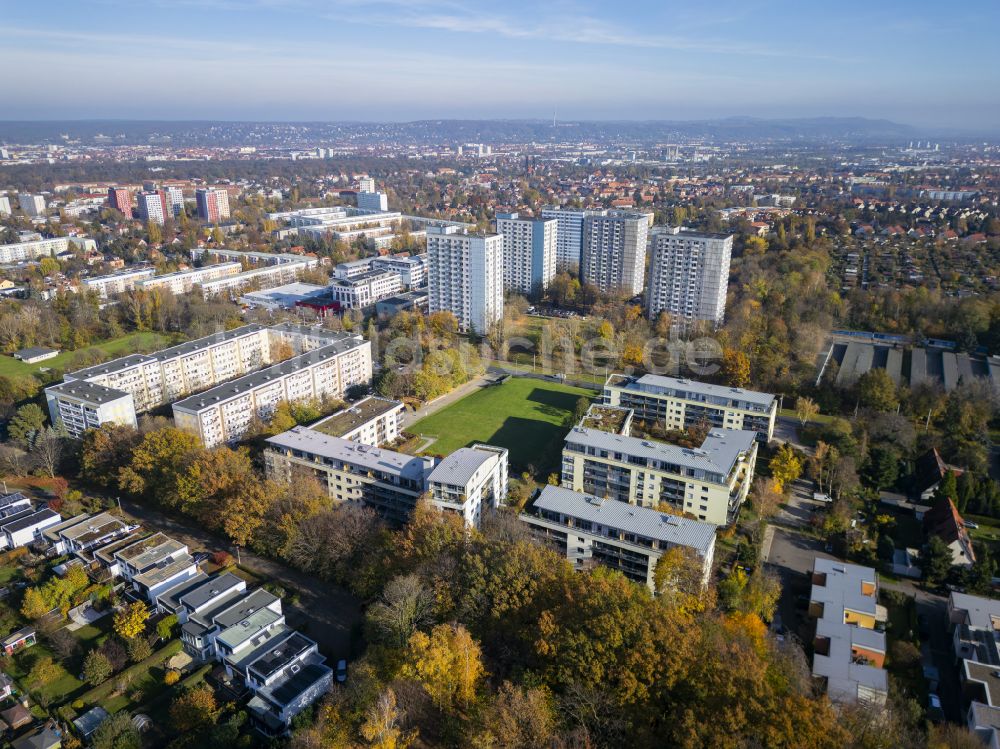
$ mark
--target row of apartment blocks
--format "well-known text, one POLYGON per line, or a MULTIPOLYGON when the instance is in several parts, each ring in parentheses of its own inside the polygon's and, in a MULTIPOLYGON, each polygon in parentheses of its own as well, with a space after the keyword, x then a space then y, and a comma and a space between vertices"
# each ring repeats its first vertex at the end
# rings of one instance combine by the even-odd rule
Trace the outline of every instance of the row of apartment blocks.
POLYGON ((309 398, 326 396, 340 398, 353 385, 367 384, 372 377, 371 344, 357 336, 289 324, 267 327, 253 324, 194 340, 148 355, 131 355, 64 375, 64 382, 45 389, 52 422, 61 424, 70 436, 79 437, 85 430, 108 422, 136 426, 136 415, 200 391, 204 406, 195 407, 194 400, 182 407, 185 424, 197 433, 217 435, 217 429, 202 429, 202 416, 211 423, 210 412, 224 412, 218 425, 224 435, 238 434, 237 424, 252 414, 240 414, 234 404, 246 407, 246 395, 262 406, 255 414, 265 419, 274 397, 280 393, 287 400, 297 399, 302 392, 309 398), (266 377, 243 385, 242 392, 211 390, 228 382, 237 382, 255 372, 266 377), (277 356, 288 348, 298 355, 276 367, 277 356))
POLYGON ((244 579, 227 572, 209 576, 202 572, 186 544, 161 533, 148 533, 139 526, 109 512, 94 515, 82 514, 46 528, 39 538, 54 555, 71 555, 70 564, 81 564, 95 580, 121 580, 132 589, 131 595, 146 602, 157 614, 176 616, 181 628, 183 650, 197 662, 217 662, 224 668, 227 688, 238 699, 248 699, 248 711, 254 726, 269 736, 285 734, 295 716, 330 689, 333 673, 313 640, 286 626, 280 598, 263 589, 249 590, 244 579))
POLYGON ((406 521, 420 497, 427 494, 432 504, 441 510, 459 515, 467 526, 478 527, 482 518, 506 499, 508 485, 508 458, 506 449, 482 444, 461 448, 443 459, 409 455, 381 447, 398 435, 398 418, 402 408, 370 400, 354 405, 356 419, 338 414, 309 428, 301 426, 268 439, 264 455, 267 477, 272 480, 290 482, 297 477, 315 478, 335 502, 358 502, 397 522, 406 521))
POLYGON ((31 261, 43 257, 52 257, 74 249, 79 249, 87 251, 96 249, 96 243, 93 239, 81 237, 57 237, 46 239, 38 239, 7 244, 0 244, 0 264, 11 264, 31 261))

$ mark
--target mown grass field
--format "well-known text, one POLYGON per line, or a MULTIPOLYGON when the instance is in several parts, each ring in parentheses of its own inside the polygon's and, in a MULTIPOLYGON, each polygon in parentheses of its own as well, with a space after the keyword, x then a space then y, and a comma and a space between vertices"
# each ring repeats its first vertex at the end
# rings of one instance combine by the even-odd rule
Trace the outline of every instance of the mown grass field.
POLYGON ((407 431, 436 439, 424 452, 430 454, 448 454, 459 448, 481 442, 508 448, 512 472, 521 472, 533 466, 536 477, 543 477, 558 469, 563 439, 568 430, 578 400, 582 397, 589 399, 596 397, 596 391, 533 378, 513 378, 502 385, 483 388, 409 427, 407 431))
MULTIPOLYGON (((166 347, 174 343, 170 337, 154 332, 136 332, 89 347, 101 351, 107 360, 156 347, 166 347)), ((0 376, 29 376, 42 369, 61 369, 65 371, 73 368, 73 359, 80 351, 66 351, 50 359, 34 364, 27 364, 15 359, 9 355, 0 355, 0 376)))

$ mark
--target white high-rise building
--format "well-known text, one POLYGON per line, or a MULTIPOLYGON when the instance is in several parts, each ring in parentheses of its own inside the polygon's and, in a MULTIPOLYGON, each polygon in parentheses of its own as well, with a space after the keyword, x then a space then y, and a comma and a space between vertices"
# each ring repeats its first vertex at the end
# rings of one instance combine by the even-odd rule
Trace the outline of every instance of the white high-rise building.
POLYGON ((171 186, 163 188, 167 198, 169 212, 175 217, 179 216, 183 210, 184 206, 184 196, 182 187, 171 186))
POLYGON ((633 295, 640 294, 644 288, 646 248, 651 214, 632 211, 608 211, 598 215, 585 216, 583 246, 580 269, 581 281, 593 285, 604 293, 624 292, 633 295))
POLYGON ((584 225, 584 219, 590 215, 600 215, 601 211, 566 208, 551 207, 543 209, 541 215, 543 219, 557 219, 556 260, 557 270, 573 269, 578 270, 580 266, 583 245, 584 225))
POLYGON ((724 318, 733 239, 733 235, 687 231, 678 228, 655 227, 652 234, 652 252, 647 300, 647 313, 652 320, 665 311, 675 318, 687 320, 703 320, 721 324, 724 318))
POLYGON ((556 272, 556 250, 559 222, 555 219, 539 219, 522 218, 516 213, 497 213, 496 224, 497 232, 503 236, 503 266, 505 290, 517 291, 526 295, 539 294, 547 288, 556 272))
POLYGON ((6 196, 0 196, 0 216, 6 216, 11 214, 11 206, 9 198, 6 196))
POLYGON ((357 206, 359 211, 377 213, 384 212, 388 210, 387 194, 375 191, 360 191, 357 195, 357 206))
POLYGON ((359 179, 359 192, 365 192, 372 193, 376 191, 375 180, 370 177, 363 177, 359 179))
POLYGON ((37 195, 21 193, 17 196, 21 209, 28 217, 36 217, 45 215, 46 205, 46 201, 42 195, 37 195))
POLYGON ((473 329, 483 335, 503 317, 503 240, 500 234, 476 234, 460 233, 457 226, 428 227, 427 236, 429 312, 448 311, 454 314, 462 331, 473 329))
POLYGON ((169 214, 170 209, 168 203, 167 193, 160 191, 149 191, 138 193, 137 202, 140 218, 148 223, 164 224, 166 218, 169 214))

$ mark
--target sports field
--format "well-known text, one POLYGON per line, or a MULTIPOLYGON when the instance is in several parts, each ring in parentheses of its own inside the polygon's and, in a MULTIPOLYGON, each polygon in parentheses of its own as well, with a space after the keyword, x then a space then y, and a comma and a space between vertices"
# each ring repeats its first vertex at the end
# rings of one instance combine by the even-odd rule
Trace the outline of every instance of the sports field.
POLYGON ((542 479, 550 473, 558 470, 563 441, 578 400, 582 397, 591 399, 597 396, 596 391, 566 385, 552 381, 529 378, 512 378, 502 385, 483 388, 408 427, 406 431, 437 439, 423 451, 429 454, 448 454, 458 448, 481 442, 508 448, 512 473, 534 468, 536 477, 542 479))

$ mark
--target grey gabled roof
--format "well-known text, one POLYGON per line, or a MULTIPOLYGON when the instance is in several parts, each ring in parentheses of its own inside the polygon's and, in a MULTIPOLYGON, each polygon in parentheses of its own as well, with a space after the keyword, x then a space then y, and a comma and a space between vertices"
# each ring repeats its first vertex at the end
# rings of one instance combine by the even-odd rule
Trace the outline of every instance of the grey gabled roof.
POLYGON ((710 523, 659 512, 653 509, 633 505, 616 500, 600 498, 561 487, 549 485, 544 487, 531 506, 536 510, 541 510, 573 517, 616 530, 671 544, 690 547, 704 554, 709 550, 714 542, 716 526, 710 523))
POLYGON ((428 477, 428 481, 438 483, 462 486, 466 486, 478 469, 489 461, 499 457, 499 451, 503 448, 493 448, 485 449, 479 446, 460 448, 443 459, 431 472, 428 477))

